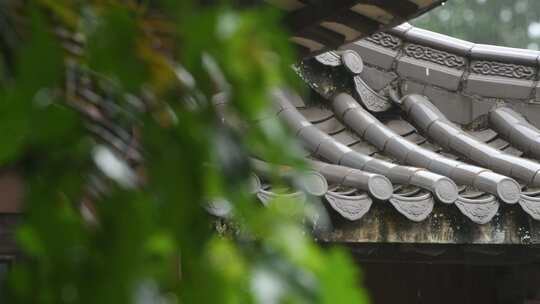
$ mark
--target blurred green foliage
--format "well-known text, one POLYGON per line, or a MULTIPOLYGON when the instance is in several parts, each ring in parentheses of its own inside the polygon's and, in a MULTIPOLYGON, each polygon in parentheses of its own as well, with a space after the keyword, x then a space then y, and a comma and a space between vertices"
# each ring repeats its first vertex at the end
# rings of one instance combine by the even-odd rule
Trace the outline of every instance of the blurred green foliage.
POLYGON ((520 48, 540 49, 540 1, 534 0, 450 0, 443 5, 411 22, 416 26, 477 43, 497 45, 520 48))
POLYGON ((1 35, 4 62, 12 63, 9 54, 14 54, 13 70, 3 64, 0 104, 0 164, 15 167, 24 175, 27 188, 24 219, 16 237, 25 257, 14 264, 9 277, 9 303, 366 303, 366 297, 359 284, 359 272, 346 252, 337 248, 322 249, 314 243, 305 211, 312 212, 316 202, 305 204, 279 198, 263 209, 250 192, 250 167, 247 155, 257 155, 272 162, 302 166, 297 146, 283 127, 273 120, 262 126, 254 125, 242 133, 219 124, 210 100, 217 92, 226 92, 231 98, 230 111, 250 122, 268 112, 269 91, 282 86, 297 86, 290 68, 294 55, 279 24, 279 14, 267 8, 240 8, 229 5, 203 5, 187 1, 29 1, 20 7, 3 6, 1 13, 13 19, 22 18, 23 30, 10 31, 2 27, 1 35), (98 157, 113 150, 87 131, 88 123, 76 112, 67 92, 67 65, 74 63, 83 71, 99 78, 97 89, 107 93, 108 99, 98 99, 96 107, 117 109, 113 123, 124 129, 136 129, 144 159, 131 165, 125 176, 107 173, 111 167, 127 168, 129 162, 119 154, 103 168, 98 157), (84 35, 84 51, 76 57, 62 49, 66 39, 53 34, 61 28, 84 35), (216 219, 205 212, 203 205, 214 199, 225 199, 233 205, 232 220, 216 219), (106 181, 106 190, 98 196, 88 196, 89 177, 95 175, 106 181), (93 206, 93 216, 84 216, 82 201, 93 206), (144 110, 132 111, 134 99, 144 110), (20 33, 14 43, 9 43, 12 33, 20 33))

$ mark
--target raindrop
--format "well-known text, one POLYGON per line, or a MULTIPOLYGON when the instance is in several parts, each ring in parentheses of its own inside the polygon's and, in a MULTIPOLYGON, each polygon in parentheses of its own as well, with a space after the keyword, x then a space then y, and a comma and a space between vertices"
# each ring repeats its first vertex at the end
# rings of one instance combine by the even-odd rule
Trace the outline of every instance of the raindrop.
POLYGON ((502 9, 500 13, 500 18, 503 22, 507 23, 511 21, 513 16, 512 11, 508 9, 502 9))
POLYGON ((525 1, 517 1, 515 5, 515 11, 518 13, 525 13, 527 11, 528 7, 528 3, 525 1))
POLYGON ((464 20, 468 22, 472 22, 474 19, 474 12, 470 9, 466 9, 468 10, 465 10, 463 14, 464 20))
POLYGON ((446 22, 450 20, 451 16, 450 12, 445 10, 444 10, 440 11, 440 12, 438 16, 441 21, 446 22))
POLYGON ((533 22, 529 24, 528 31, 529 37, 534 38, 539 38, 540 36, 540 22, 533 22))

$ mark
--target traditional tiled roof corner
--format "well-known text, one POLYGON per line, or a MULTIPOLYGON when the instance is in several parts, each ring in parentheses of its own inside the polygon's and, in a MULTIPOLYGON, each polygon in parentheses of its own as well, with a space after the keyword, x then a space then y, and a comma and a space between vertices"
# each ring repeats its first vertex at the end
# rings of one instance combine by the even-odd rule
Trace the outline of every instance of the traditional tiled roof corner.
MULTIPOLYGON (((509 99, 492 92, 490 97, 466 92, 468 78, 473 74, 520 81, 531 81, 530 71, 517 66, 523 65, 536 70, 529 51, 480 46, 413 28, 409 25, 403 25, 387 33, 378 34, 337 51, 325 53, 304 61, 296 67, 296 71, 320 98, 307 102, 290 90, 280 90, 273 94, 275 116, 269 118, 281 120, 299 140, 308 155, 308 164, 326 180, 329 189, 320 198, 326 202, 333 220, 334 228, 319 235, 321 241, 344 242, 380 242, 514 244, 540 243, 540 165, 537 161, 540 141, 539 120, 532 120, 519 111, 521 105, 531 104, 529 100, 509 99), (505 64, 477 73, 473 62, 495 61, 505 64), (460 118, 461 104, 477 114, 460 118), (415 78, 414 69, 427 74, 415 78)), ((520 90, 520 87, 508 86, 508 90, 520 90)))

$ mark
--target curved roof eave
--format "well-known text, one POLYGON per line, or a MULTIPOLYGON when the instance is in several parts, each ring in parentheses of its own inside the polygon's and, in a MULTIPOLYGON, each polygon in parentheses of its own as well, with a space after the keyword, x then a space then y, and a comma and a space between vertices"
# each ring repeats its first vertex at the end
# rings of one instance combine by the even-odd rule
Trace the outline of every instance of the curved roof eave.
POLYGON ((463 56, 469 56, 475 59, 488 59, 506 62, 512 62, 524 64, 536 64, 537 60, 540 55, 540 51, 502 46, 475 43, 450 36, 416 27, 408 23, 404 23, 391 29, 388 32, 393 34, 410 42, 432 47, 443 50, 463 56))
POLYGON ((431 94, 434 90, 439 94, 454 95, 457 99, 463 96, 493 102, 488 99, 509 100, 518 100, 536 103, 540 100, 539 77, 540 55, 539 51, 481 44, 477 44, 445 35, 414 27, 410 24, 404 23, 385 32, 377 33, 366 38, 344 46, 340 49, 349 49, 358 52, 366 64, 381 71, 393 73, 403 82, 412 81, 422 87, 419 93, 425 94, 428 90, 431 94))

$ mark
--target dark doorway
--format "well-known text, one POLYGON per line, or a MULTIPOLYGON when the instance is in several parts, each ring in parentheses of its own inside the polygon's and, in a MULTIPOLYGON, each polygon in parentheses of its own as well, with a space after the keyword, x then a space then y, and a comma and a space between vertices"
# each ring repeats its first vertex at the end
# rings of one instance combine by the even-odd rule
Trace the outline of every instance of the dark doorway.
POLYGON ((540 264, 501 266, 457 264, 394 263, 364 263, 362 265, 364 281, 374 304, 397 303, 403 304, 416 303, 460 304, 529 303, 540 303, 540 264))

